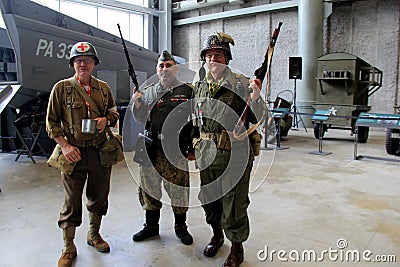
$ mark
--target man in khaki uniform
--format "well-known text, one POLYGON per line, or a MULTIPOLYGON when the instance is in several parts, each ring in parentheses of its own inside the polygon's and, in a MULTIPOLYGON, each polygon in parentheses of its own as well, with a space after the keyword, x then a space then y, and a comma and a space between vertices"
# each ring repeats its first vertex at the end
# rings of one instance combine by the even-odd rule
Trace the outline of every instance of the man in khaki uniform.
POLYGON ((223 266, 238 266, 244 261, 244 252, 242 244, 249 237, 249 222, 247 210, 250 201, 248 195, 250 175, 252 169, 255 151, 253 144, 252 132, 249 138, 239 139, 232 133, 241 127, 243 131, 249 128, 250 123, 257 124, 263 112, 264 105, 260 97, 261 81, 257 79, 251 80, 243 75, 235 73, 227 65, 232 58, 230 44, 234 44, 233 37, 224 33, 217 33, 210 36, 204 41, 200 55, 201 59, 208 68, 208 73, 203 69, 199 70, 200 79, 195 85, 195 109, 196 119, 195 123, 199 130, 199 136, 194 141, 196 161, 200 171, 201 186, 199 197, 206 215, 206 222, 211 225, 213 232, 211 240, 204 250, 204 255, 208 257, 214 257, 224 242, 224 231, 227 238, 232 242, 231 251, 223 266))
MULTIPOLYGON (((140 167, 141 184, 139 188, 139 200, 145 212, 146 222, 143 229, 133 235, 133 241, 139 242, 159 235, 159 228, 160 210, 162 206, 161 197, 161 186, 162 182, 170 199, 175 219, 175 233, 184 245, 189 245, 193 243, 193 239, 187 229, 186 218, 189 202, 189 182, 188 159, 193 153, 191 138, 192 123, 187 122, 192 109, 189 101, 193 96, 192 87, 177 80, 176 75, 178 70, 175 59, 168 51, 164 50, 158 59, 156 70, 160 81, 156 84, 152 84, 141 92, 136 92, 133 96, 133 113, 136 120, 141 123, 145 124, 145 135, 153 142, 147 145, 147 153, 150 161, 146 164, 142 163, 140 167)), ((135 153, 139 153, 137 148, 135 153)))
POLYGON ((74 259, 77 255, 77 250, 73 241, 75 236, 75 229, 82 224, 82 196, 84 187, 86 182, 87 208, 89 212, 90 227, 87 236, 87 244, 93 247, 100 252, 109 252, 110 248, 107 242, 103 240, 99 233, 102 216, 106 215, 108 208, 108 197, 110 189, 110 183, 111 167, 105 167, 100 164, 99 148, 106 139, 105 127, 115 125, 119 118, 114 98, 108 84, 92 76, 93 69, 99 62, 95 48, 92 44, 85 42, 79 42, 71 48, 69 65, 75 69, 75 75, 68 79, 62 80, 56 83, 51 91, 47 113, 46 127, 49 137, 55 140, 61 149, 62 154, 68 162, 74 166, 72 173, 61 172, 65 195, 64 205, 60 213, 58 224, 63 231, 64 247, 57 266, 71 266, 74 259), (85 133, 82 128, 82 119, 94 119, 97 123, 95 133, 85 133), (84 94, 93 100, 85 99, 84 94))

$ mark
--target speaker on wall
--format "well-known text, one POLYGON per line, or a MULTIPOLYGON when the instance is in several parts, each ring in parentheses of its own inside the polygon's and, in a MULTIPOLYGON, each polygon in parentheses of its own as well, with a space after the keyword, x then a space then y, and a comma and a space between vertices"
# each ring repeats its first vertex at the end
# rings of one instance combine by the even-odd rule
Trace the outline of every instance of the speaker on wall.
POLYGON ((297 79, 301 80, 302 78, 302 57, 289 57, 289 79, 297 79))

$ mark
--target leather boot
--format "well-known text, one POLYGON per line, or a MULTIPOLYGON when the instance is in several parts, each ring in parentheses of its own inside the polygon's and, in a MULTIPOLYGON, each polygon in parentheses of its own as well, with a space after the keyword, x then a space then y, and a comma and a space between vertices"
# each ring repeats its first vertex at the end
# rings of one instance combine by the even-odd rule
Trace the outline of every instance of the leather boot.
POLYGON ((224 235, 222 227, 223 226, 219 223, 220 224, 211 224, 211 226, 213 230, 213 235, 210 242, 205 248, 203 254, 208 257, 214 257, 217 253, 219 248, 223 245, 224 241, 224 235))
POLYGON ((181 242, 186 245, 190 245, 193 243, 193 239, 189 232, 188 233, 186 222, 186 213, 180 214, 174 213, 175 221, 175 232, 177 237, 180 238, 181 242))
POLYGON ((73 241, 73 240, 75 236, 75 227, 68 227, 63 229, 63 233, 64 247, 61 256, 58 261, 58 267, 68 267, 72 266, 73 259, 77 256, 77 252, 76 247, 73 241))
POLYGON ((154 237, 159 236, 159 226, 160 210, 146 210, 145 216, 146 218, 146 222, 143 229, 137 233, 133 235, 132 239, 136 242, 144 241, 145 240, 154 237))
POLYGON ((87 244, 94 247, 96 250, 103 253, 110 252, 110 248, 108 243, 102 239, 101 235, 99 233, 101 222, 102 216, 91 212, 89 212, 89 218, 90 226, 89 230, 87 234, 87 244))
POLYGON ((242 243, 236 243, 232 242, 231 251, 223 265, 223 267, 238 267, 244 260, 244 252, 243 248, 242 243))

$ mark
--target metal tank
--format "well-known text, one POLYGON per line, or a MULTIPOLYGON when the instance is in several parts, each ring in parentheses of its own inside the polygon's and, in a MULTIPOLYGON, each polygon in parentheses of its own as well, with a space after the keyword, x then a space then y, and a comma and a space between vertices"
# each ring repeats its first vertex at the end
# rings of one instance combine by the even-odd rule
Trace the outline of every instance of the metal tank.
MULTIPOLYGON (((331 116, 322 126, 320 121, 312 121, 314 125, 314 136, 318 139, 320 135, 324 136, 325 132, 330 128, 343 129, 348 129, 355 134, 355 126, 356 120, 360 113, 369 111, 371 108, 368 104, 368 98, 382 87, 382 71, 354 55, 346 53, 331 53, 318 58, 318 71, 316 97, 316 104, 312 106, 317 110, 330 110, 334 116, 331 116), (320 133, 320 127, 323 127, 322 132, 320 133)), ((369 127, 359 127, 357 134, 359 142, 363 143, 367 142, 369 130, 369 127)))

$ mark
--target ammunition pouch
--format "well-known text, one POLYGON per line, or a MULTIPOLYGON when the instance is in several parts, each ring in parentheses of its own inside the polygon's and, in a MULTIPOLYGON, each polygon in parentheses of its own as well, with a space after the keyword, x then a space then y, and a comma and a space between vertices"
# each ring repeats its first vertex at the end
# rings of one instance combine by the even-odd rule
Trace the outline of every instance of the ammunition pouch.
POLYGON ((231 136, 230 136, 228 131, 224 130, 220 133, 208 133, 200 132, 200 138, 195 138, 193 141, 193 145, 197 150, 202 139, 203 140, 210 140, 216 143, 216 148, 221 149, 229 151, 231 150, 231 140, 235 139, 231 136))
POLYGON ((224 130, 218 135, 217 144, 217 148, 229 151, 231 151, 231 140, 233 141, 234 140, 233 136, 231 139, 230 137, 228 131, 224 130))
POLYGON ((75 167, 76 163, 72 163, 68 162, 68 161, 62 152, 61 148, 59 144, 57 144, 47 162, 50 167, 53 167, 58 169, 64 173, 68 175, 72 174, 75 167))
POLYGON ((253 151, 254 156, 258 156, 260 153, 260 149, 261 145, 262 135, 255 130, 249 135, 249 141, 253 151))
POLYGON ((115 164, 125 159, 124 156, 122 146, 122 138, 120 135, 116 134, 109 134, 107 137, 106 141, 99 147, 99 150, 100 162, 103 167, 110 167, 115 164))
POLYGON ((153 139, 140 133, 139 132, 136 142, 135 149, 135 153, 133 159, 133 161, 139 164, 144 167, 150 167, 152 164, 148 152, 148 150, 153 142, 153 139))

